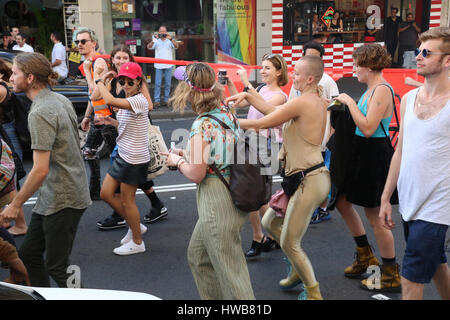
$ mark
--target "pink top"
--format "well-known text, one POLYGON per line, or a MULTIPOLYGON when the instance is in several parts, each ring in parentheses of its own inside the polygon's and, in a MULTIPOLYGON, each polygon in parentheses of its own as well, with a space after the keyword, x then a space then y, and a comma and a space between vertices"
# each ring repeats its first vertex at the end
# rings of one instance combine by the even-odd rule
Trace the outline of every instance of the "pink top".
MULTIPOLYGON (((262 87, 259 93, 265 101, 269 100, 274 96, 278 94, 282 94, 285 98, 285 103, 288 99, 288 96, 281 90, 273 91, 269 90, 268 86, 267 85, 263 87, 262 87)), ((247 117, 247 119, 250 119, 255 120, 264 117, 264 114, 260 112, 255 108, 252 106, 250 106, 247 117)), ((274 132, 275 130, 276 140, 278 143, 282 143, 282 125, 281 125, 274 128, 273 127, 274 132)), ((260 133, 265 136, 267 137, 268 135, 268 129, 264 130, 261 130, 260 133)))

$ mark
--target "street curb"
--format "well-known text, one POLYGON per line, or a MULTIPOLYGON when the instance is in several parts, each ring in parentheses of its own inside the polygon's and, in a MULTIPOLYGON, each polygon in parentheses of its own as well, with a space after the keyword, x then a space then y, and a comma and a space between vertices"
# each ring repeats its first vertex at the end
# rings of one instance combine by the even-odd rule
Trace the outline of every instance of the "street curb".
MULTIPOLYGON (((172 110, 169 108, 164 108, 167 110, 154 110, 150 112, 150 115, 151 119, 156 120, 169 120, 189 118, 194 118, 198 115, 191 110, 187 110, 183 113, 176 112, 172 110)), ((247 108, 242 108, 236 109, 237 116, 238 115, 247 115, 249 107, 245 107, 247 108)))

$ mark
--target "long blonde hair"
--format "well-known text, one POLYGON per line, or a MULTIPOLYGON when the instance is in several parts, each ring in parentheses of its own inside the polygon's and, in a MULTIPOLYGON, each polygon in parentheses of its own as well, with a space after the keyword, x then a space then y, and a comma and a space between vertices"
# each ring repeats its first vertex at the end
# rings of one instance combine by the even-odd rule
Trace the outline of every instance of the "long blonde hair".
POLYGON ((221 103, 224 87, 216 81, 216 76, 214 71, 207 63, 194 63, 187 66, 184 75, 184 81, 180 81, 175 90, 173 97, 168 101, 175 111, 183 112, 189 102, 191 103, 192 109, 195 113, 199 114, 210 111, 218 107, 221 103))

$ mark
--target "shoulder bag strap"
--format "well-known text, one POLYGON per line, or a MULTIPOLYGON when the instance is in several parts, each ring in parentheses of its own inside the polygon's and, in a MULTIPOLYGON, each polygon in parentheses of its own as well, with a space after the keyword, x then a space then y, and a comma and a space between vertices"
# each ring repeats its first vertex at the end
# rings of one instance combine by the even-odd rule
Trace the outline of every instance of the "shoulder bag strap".
MULTIPOLYGON (((392 96, 393 108, 395 115, 397 121, 398 121, 396 109, 395 102, 395 98, 393 90, 388 84, 384 83, 380 84, 377 87, 381 85, 383 85, 387 86, 390 90, 392 96)), ((386 137, 390 139, 390 138, 386 133, 385 127, 384 126, 381 120, 380 122, 381 126, 386 137)), ((372 97, 374 93, 376 88, 375 88, 371 96, 372 97)))

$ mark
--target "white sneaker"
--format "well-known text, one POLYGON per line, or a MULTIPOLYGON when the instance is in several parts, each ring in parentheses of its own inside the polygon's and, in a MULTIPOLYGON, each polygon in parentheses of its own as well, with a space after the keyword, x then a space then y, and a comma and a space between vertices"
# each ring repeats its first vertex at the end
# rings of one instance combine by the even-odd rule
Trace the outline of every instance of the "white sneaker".
POLYGON ((132 240, 119 247, 114 249, 113 252, 118 255, 124 256, 125 255, 129 255, 146 252, 146 250, 144 242, 143 242, 139 245, 135 243, 132 240))
MULTIPOLYGON (((128 243, 131 239, 132 241, 132 232, 130 228, 129 228, 127 233, 126 235, 120 242, 121 245, 128 243)), ((141 234, 142 235, 147 231, 147 227, 142 224, 140 224, 141 234)))

